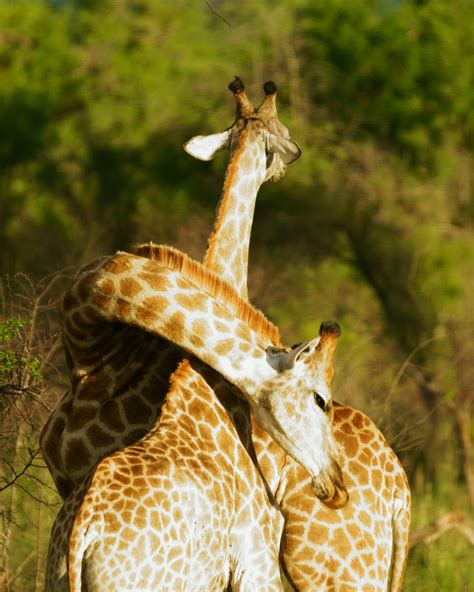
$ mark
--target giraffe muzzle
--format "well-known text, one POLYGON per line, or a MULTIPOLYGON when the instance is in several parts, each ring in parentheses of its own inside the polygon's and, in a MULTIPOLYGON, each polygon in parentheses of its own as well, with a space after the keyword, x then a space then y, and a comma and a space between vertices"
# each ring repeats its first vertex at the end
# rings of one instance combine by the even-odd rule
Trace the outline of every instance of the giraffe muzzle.
POLYGON ((342 472, 338 464, 333 463, 330 470, 312 479, 312 488, 313 492, 323 504, 332 509, 338 509, 343 507, 347 504, 349 497, 348 493, 343 481, 342 472))

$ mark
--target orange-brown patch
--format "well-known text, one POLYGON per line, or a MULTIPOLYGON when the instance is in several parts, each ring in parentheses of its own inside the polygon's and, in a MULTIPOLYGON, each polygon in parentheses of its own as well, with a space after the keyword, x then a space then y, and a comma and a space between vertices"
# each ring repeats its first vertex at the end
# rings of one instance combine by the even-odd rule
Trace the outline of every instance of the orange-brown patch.
POLYGON ((360 533, 360 529, 356 524, 349 522, 346 526, 347 529, 351 538, 353 539, 357 539, 359 537, 360 533))
POLYGON ((348 407, 344 406, 342 406, 339 404, 335 402, 334 411, 334 421, 339 423, 344 421, 348 419, 352 414, 352 409, 348 407))
POLYGON ((348 472, 353 476, 357 476, 356 481, 365 484, 368 482, 369 476, 368 470, 366 469, 364 465, 359 462, 350 461, 348 467, 348 472))
POLYGON ((196 347, 199 348, 203 348, 205 345, 204 341, 199 336, 195 334, 191 334, 189 338, 190 342, 196 347))
POLYGON ((218 433, 217 438, 218 445, 220 450, 225 454, 229 453, 232 449, 234 442, 232 438, 229 434, 226 429, 221 428, 218 433))
POLYGON ((184 314, 180 312, 175 312, 166 323, 164 327, 164 333, 167 339, 175 343, 179 344, 183 342, 184 338, 184 331, 185 319, 184 314))
POLYGON ((142 286, 136 280, 131 277, 121 278, 119 287, 122 295, 128 297, 133 297, 142 291, 142 286))
POLYGON ((225 320, 229 322, 233 321, 234 315, 230 311, 218 301, 213 301, 211 314, 215 317, 225 320))
POLYGON ((235 333, 236 337, 245 341, 249 340, 250 332, 248 326, 244 323, 240 322, 235 329, 235 333))
POLYGON ((371 478, 372 484, 376 491, 380 491, 382 485, 383 477, 381 471, 377 469, 373 469, 371 472, 371 478))
POLYGON ((108 296, 99 293, 95 293, 92 300, 97 307, 98 308, 103 311, 108 311, 109 308, 112 302, 112 298, 108 296))
POLYGON ((149 297, 143 300, 142 307, 149 309, 156 315, 162 314, 169 306, 170 304, 169 300, 163 296, 157 295, 155 296, 149 297))
POLYGON ((365 511, 364 510, 360 512, 358 516, 358 520, 365 526, 371 526, 372 523, 370 515, 365 511))
POLYGON ((133 542, 136 536, 136 532, 128 527, 125 527, 121 532, 121 538, 128 542, 133 542))
POLYGON ((127 301, 119 298, 116 302, 114 312, 116 318, 124 320, 129 320, 132 316, 132 308, 131 304, 127 301))
POLYGON ((365 568, 364 567, 359 558, 360 557, 355 556, 351 562, 350 566, 355 572, 361 574, 363 573, 365 568))
POLYGON ((114 274, 119 274, 123 273, 132 269, 133 265, 132 261, 138 259, 133 256, 126 253, 121 253, 116 255, 115 255, 106 262, 103 268, 107 271, 114 274))
POLYGON ((232 339, 229 339, 218 342, 217 344, 213 349, 216 355, 223 356, 227 355, 233 348, 234 344, 234 340, 232 339))
POLYGON ((344 448, 344 452, 347 456, 352 457, 356 455, 358 447, 358 443, 356 439, 350 436, 345 436, 336 434, 336 439, 338 444, 342 444, 344 448))
POLYGON ((158 316, 156 312, 148 307, 144 306, 139 306, 141 307, 137 307, 135 314, 138 321, 142 323, 146 326, 150 326, 154 324, 158 316))
POLYGON ((210 329, 209 325, 207 321, 203 319, 198 319, 200 320, 195 320, 192 325, 192 331, 196 334, 200 335, 202 337, 206 337, 208 334, 210 329))
POLYGON ((100 292, 108 296, 112 296, 115 292, 116 291, 114 282, 110 279, 105 279, 101 281, 100 282, 100 292))
MULTIPOLYGON (((182 293, 184 294, 176 294, 176 301, 184 308, 189 311, 206 311, 206 303, 208 299, 208 296, 198 293, 194 293, 188 294, 182 293)), ((186 282, 184 288, 188 287, 188 283, 186 282)), ((178 286, 179 288, 179 281, 178 286)))

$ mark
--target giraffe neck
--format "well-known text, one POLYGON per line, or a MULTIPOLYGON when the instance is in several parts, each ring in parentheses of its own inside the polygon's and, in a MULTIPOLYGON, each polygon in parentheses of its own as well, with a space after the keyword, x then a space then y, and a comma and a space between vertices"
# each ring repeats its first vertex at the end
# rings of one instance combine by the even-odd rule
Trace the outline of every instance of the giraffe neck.
MULTIPOLYGON (((216 297, 222 282, 211 271, 201 270, 199 275, 190 263, 191 271, 185 267, 173 266, 174 257, 160 262, 122 253, 100 261, 97 267, 87 269, 63 305, 66 328, 65 334, 66 348, 75 352, 76 366, 74 370, 76 380, 87 382, 97 366, 98 347, 103 348, 102 330, 94 340, 98 320, 125 323, 179 344, 187 351, 211 366, 241 390, 251 404, 256 404, 262 385, 275 377, 276 372, 267 362, 265 348, 272 343, 270 337, 263 337, 258 330, 261 320, 259 314, 246 302, 238 298, 228 298, 226 303, 216 297), (79 316, 75 305, 78 301, 86 313, 79 316), (248 325, 253 323, 257 330, 248 325)), ((113 347, 113 334, 106 348, 113 347)))
POLYGON ((218 207, 218 212, 213 231, 209 240, 209 245, 204 260, 204 265, 235 287, 242 298, 247 298, 247 282, 248 256, 251 230, 257 193, 265 178, 266 170, 266 158, 264 142, 262 138, 257 136, 256 132, 247 128, 240 133, 238 145, 234 150, 226 172, 224 187, 218 207))

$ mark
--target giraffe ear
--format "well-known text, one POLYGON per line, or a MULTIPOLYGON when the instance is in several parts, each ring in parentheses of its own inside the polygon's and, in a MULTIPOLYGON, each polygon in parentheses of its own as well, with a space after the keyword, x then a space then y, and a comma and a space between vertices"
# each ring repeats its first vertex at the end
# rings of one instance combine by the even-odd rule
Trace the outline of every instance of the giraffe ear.
POLYGON ((184 144, 184 150, 192 156, 200 160, 207 161, 212 160, 218 151, 225 148, 229 148, 230 144, 230 130, 226 130, 226 131, 219 133, 203 136, 196 136, 192 138, 184 144))
POLYGON ((299 158, 301 154, 301 150, 297 143, 289 139, 284 138, 281 136, 273 134, 267 131, 266 134, 266 146, 267 152, 278 154, 285 165, 290 164, 299 158))
POLYGON ((305 359, 313 354, 321 338, 317 337, 317 338, 302 343, 290 350, 271 346, 266 349, 267 362, 278 372, 281 372, 292 369, 295 365, 297 361, 304 361, 305 359))

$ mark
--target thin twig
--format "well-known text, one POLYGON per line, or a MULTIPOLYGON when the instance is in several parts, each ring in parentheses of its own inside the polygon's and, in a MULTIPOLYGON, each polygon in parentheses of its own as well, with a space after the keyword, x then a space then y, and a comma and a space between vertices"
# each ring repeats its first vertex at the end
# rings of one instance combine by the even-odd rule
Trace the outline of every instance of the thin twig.
POLYGON ((230 27, 232 27, 231 23, 228 21, 221 15, 216 11, 209 1, 210 0, 206 0, 206 3, 208 7, 211 11, 214 14, 226 24, 230 27))

